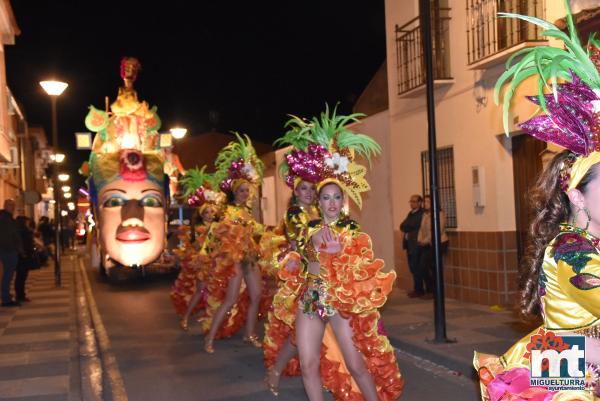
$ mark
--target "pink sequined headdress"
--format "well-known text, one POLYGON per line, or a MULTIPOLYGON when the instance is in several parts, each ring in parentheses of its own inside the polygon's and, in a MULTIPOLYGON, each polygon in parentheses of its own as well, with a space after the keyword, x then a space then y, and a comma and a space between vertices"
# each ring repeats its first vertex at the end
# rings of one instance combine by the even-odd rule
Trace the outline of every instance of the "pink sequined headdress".
POLYGON ((293 150, 287 154, 281 170, 286 179, 286 183, 291 186, 299 179, 317 183, 317 189, 328 183, 336 183, 361 209, 362 205, 361 194, 371 189, 365 178, 367 168, 357 163, 356 156, 361 156, 369 160, 371 156, 380 153, 380 146, 371 138, 363 134, 356 133, 348 128, 348 124, 355 122, 364 114, 337 115, 335 107, 331 114, 328 105, 319 117, 314 117, 308 122, 294 115, 285 125, 290 128, 283 137, 274 142, 278 145, 292 146, 293 150))
POLYGON ((554 143, 571 151, 575 156, 567 160, 561 172, 561 188, 566 191, 574 189, 592 166, 600 161, 600 72, 600 43, 591 36, 586 49, 582 47, 575 29, 568 2, 564 0, 567 13, 568 35, 549 22, 537 18, 507 13, 498 13, 503 17, 518 18, 541 26, 544 30, 541 35, 561 39, 566 47, 537 46, 519 51, 508 60, 507 69, 497 81, 495 89, 495 100, 499 103, 500 92, 506 82, 511 83, 504 93, 504 126, 508 132, 508 113, 511 99, 517 87, 527 78, 532 76, 537 77, 538 94, 527 98, 539 106, 544 113, 534 117, 518 126, 526 133, 540 140, 554 143), (521 57, 518 63, 513 62, 516 56, 521 57))

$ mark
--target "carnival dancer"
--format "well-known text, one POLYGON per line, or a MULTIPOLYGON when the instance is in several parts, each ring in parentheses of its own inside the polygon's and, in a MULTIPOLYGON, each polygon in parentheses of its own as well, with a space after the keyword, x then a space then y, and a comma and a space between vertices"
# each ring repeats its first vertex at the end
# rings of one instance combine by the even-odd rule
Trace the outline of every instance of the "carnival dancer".
POLYGON ((309 223, 305 234, 306 242, 302 253, 303 265, 298 274, 293 274, 287 269, 281 269, 280 277, 286 280, 287 299, 286 306, 274 307, 282 320, 291 320, 290 313, 295 317, 295 333, 305 391, 311 401, 323 399, 322 387, 329 389, 337 400, 395 400, 402 394, 403 382, 392 348, 387 338, 377 330, 380 317, 378 310, 385 303, 396 276, 394 271, 384 272, 384 260, 374 258, 370 237, 359 229, 359 225, 343 212, 345 192, 358 206, 362 206, 361 193, 370 189, 365 177, 366 169, 355 161, 355 156, 369 158, 380 151, 379 145, 368 136, 354 133, 347 128, 346 124, 357 121, 359 115, 339 116, 327 109, 319 118, 313 118, 309 123, 295 117, 298 137, 304 138, 306 148, 311 145, 311 157, 317 159, 318 186, 318 203, 322 217, 309 223))
MULTIPOLYGON (((285 155, 281 170, 285 178, 285 182, 293 190, 287 210, 282 221, 283 231, 280 241, 272 238, 271 243, 275 250, 273 264, 275 268, 275 274, 277 278, 280 269, 298 270, 300 266, 299 259, 290 254, 290 250, 301 254, 306 241, 305 235, 308 222, 319 217, 319 213, 315 203, 316 199, 316 189, 315 185, 318 179, 315 163, 319 162, 310 156, 310 152, 294 148, 285 155)), ((301 374, 296 348, 292 341, 292 335, 294 328, 293 322, 280 320, 277 314, 279 307, 285 305, 287 299, 286 288, 280 288, 273 297, 274 308, 269 311, 265 325, 265 333, 263 341, 264 360, 267 371, 265 382, 272 393, 278 395, 279 382, 282 374, 293 376, 301 374)), ((296 142, 288 134, 274 143, 282 145, 295 145, 296 142)), ((285 286, 286 281, 278 280, 278 286, 285 286)))
POLYGON ((160 122, 155 108, 150 109, 147 103, 138 101, 133 85, 141 64, 135 59, 126 56, 121 63, 121 76, 125 82, 109 112, 96 109, 92 106, 84 122, 90 131, 96 132, 89 161, 89 176, 87 182, 94 215, 97 219, 102 266, 108 271, 116 266, 142 266, 153 262, 162 254, 165 241, 166 209, 168 205, 168 178, 164 173, 164 160, 159 146, 158 133, 160 122))
POLYGON ((537 76, 540 91, 537 97, 528 97, 545 111, 520 125, 521 129, 538 139, 556 144, 567 149, 554 157, 536 182, 531 195, 533 209, 536 213, 530 228, 531 240, 523 266, 520 311, 526 315, 542 315, 543 325, 519 341, 506 353, 499 357, 475 352, 474 364, 479 373, 483 400, 541 400, 545 401, 596 400, 600 398, 600 300, 600 165, 600 72, 600 47, 592 37, 586 49, 582 48, 575 30, 568 3, 564 2, 567 9, 568 36, 550 23, 530 17, 511 14, 504 14, 543 26, 545 36, 563 39, 566 48, 539 46, 522 51, 523 58, 517 63, 510 65, 496 85, 497 95, 506 80, 512 79, 512 85, 505 95, 505 123, 511 96, 524 77, 537 76), (570 347, 565 336, 585 335, 585 366, 580 366, 585 385, 578 390, 532 386, 531 371, 544 368, 531 366, 530 355, 536 350, 557 349, 561 351, 570 347), (548 85, 552 93, 544 94, 542 89, 548 85))
POLYGON ((205 334, 204 350, 209 353, 214 353, 213 342, 215 338, 230 337, 246 323, 243 341, 260 349, 261 343, 256 332, 256 328, 263 287, 261 271, 257 265, 258 253, 258 240, 263 231, 262 225, 255 220, 251 213, 251 207, 262 181, 263 163, 257 156, 250 139, 247 135, 241 136, 236 133, 237 141, 232 141, 219 153, 215 162, 216 178, 221 182, 220 188, 228 197, 229 203, 225 206, 221 221, 212 229, 203 251, 213 259, 214 268, 207 283, 208 301, 205 317, 201 318, 202 329, 205 334))
POLYGON ((225 196, 222 192, 211 189, 219 186, 213 182, 214 174, 205 173, 206 165, 199 169, 190 169, 180 181, 185 191, 183 195, 189 206, 197 208, 192 219, 192 232, 183 232, 182 248, 177 251, 181 266, 181 270, 172 287, 170 296, 178 315, 181 316, 180 325, 183 330, 188 331, 188 320, 192 313, 197 313, 206 306, 207 293, 205 283, 212 267, 210 258, 200 252, 213 224, 220 216, 222 207, 225 202, 225 196))

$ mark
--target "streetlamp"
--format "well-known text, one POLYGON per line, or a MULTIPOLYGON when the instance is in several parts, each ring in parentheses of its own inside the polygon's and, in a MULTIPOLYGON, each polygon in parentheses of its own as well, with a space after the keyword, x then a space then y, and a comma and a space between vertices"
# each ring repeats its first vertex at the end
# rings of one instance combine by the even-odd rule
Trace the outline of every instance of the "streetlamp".
POLYGON ((53 195, 55 202, 54 208, 55 212, 54 215, 55 219, 54 224, 55 232, 54 273, 56 286, 60 288, 61 282, 60 255, 60 236, 61 226, 60 222, 61 218, 60 212, 60 197, 58 193, 57 163, 61 162, 58 149, 58 139, 57 116, 56 105, 58 96, 60 96, 69 84, 58 81, 41 81, 40 84, 46 93, 50 96, 51 102, 52 124, 52 144, 54 149, 55 161, 52 178, 54 190, 53 195))
POLYGON ((172 128, 169 130, 172 136, 176 139, 181 139, 186 135, 187 131, 187 129, 185 128, 175 127, 177 128, 172 128))

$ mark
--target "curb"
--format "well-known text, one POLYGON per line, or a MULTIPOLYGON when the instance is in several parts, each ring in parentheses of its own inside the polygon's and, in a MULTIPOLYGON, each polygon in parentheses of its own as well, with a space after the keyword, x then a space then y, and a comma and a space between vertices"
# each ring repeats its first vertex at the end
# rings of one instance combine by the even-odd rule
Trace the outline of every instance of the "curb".
POLYGON ((389 340, 392 345, 393 346, 415 356, 419 357, 456 372, 465 377, 475 381, 478 380, 476 373, 470 361, 468 363, 464 360, 451 357, 448 353, 444 354, 427 349, 428 344, 424 338, 422 347, 412 342, 405 341, 397 337, 389 336, 389 340))

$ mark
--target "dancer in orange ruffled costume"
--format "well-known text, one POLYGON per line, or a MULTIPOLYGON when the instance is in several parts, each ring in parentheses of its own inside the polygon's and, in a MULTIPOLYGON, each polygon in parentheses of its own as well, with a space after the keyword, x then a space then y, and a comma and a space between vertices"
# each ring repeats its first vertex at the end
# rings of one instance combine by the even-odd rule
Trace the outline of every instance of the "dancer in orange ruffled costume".
POLYGON ((280 289, 282 303, 274 302, 273 306, 278 317, 289 324, 295 321, 296 339, 305 390, 311 401, 323 400, 322 386, 332 392, 336 400, 394 400, 400 397, 404 383, 397 364, 393 350, 386 336, 378 331, 380 316, 378 310, 386 301, 395 281, 395 271, 383 272, 384 261, 374 258, 370 237, 361 231, 357 223, 347 217, 342 211, 345 193, 361 207, 362 203, 360 193, 371 189, 364 178, 367 169, 354 162, 355 152, 367 158, 381 149, 370 137, 349 131, 344 125, 355 120, 357 116, 337 116, 327 110, 320 119, 314 118, 309 122, 296 118, 287 124, 297 128, 285 136, 289 138, 301 138, 305 143, 307 156, 319 161, 315 164, 320 179, 317 186, 319 206, 322 218, 309 223, 305 234, 306 244, 301 255, 295 254, 303 262, 300 270, 280 269, 279 277, 286 282, 280 289))
POLYGON ((214 353, 213 342, 214 338, 230 337, 246 323, 244 341, 261 348, 261 343, 256 333, 256 328, 263 287, 261 271, 257 265, 258 253, 258 240, 263 231, 262 225, 255 220, 251 213, 250 205, 262 180, 262 162, 257 157, 249 139, 246 135, 246 141, 236 134, 238 142, 232 142, 220 152, 215 163, 217 170, 216 175, 221 178, 221 189, 228 195, 230 203, 225 208, 222 220, 212 229, 203 252, 213 260, 214 268, 207 282, 208 299, 206 314, 201 320, 202 329, 205 334, 204 348, 207 353, 214 353))
MULTIPOLYGON (((315 185, 296 176, 291 182, 295 184, 289 206, 283 220, 283 232, 279 239, 270 240, 272 245, 275 249, 273 264, 276 268, 274 276, 278 277, 279 269, 290 268, 297 271, 299 265, 298 257, 288 257, 290 251, 300 252, 304 249, 306 227, 309 221, 318 218, 318 211, 315 206, 316 194, 315 185)), ((279 380, 282 374, 291 375, 300 375, 300 367, 296 347, 292 342, 293 326, 279 319, 277 309, 273 309, 268 313, 265 325, 265 333, 263 342, 264 360, 267 371, 265 381, 272 394, 278 395, 279 380)), ((286 289, 276 292, 273 298, 273 303, 277 305, 285 303, 286 289)), ((278 284, 283 286, 286 282, 279 280, 278 284)))
MULTIPOLYGON (((196 220, 194 227, 194 240, 184 243, 184 248, 181 253, 180 257, 181 263, 181 270, 173 285, 170 296, 178 315, 181 316, 180 325, 183 330, 188 330, 188 320, 191 315, 197 313, 205 307, 207 294, 205 286, 205 282, 211 266, 211 260, 204 255, 199 253, 206 239, 210 228, 218 212, 217 207, 208 203, 198 209, 196 220)), ((187 232, 185 236, 188 237, 187 232)))
POLYGON ((217 186, 214 181, 214 175, 206 173, 205 168, 188 170, 180 182, 184 190, 184 197, 189 205, 198 208, 193 218, 192 225, 194 232, 190 234, 189 230, 182 230, 179 235, 182 246, 176 252, 181 262, 181 271, 172 288, 171 298, 178 315, 182 316, 180 324, 183 330, 188 330, 188 320, 191 314, 197 312, 206 306, 207 291, 205 283, 212 267, 210 258, 205 254, 200 252, 204 245, 215 220, 220 216, 225 199, 225 194, 211 189, 217 186))

